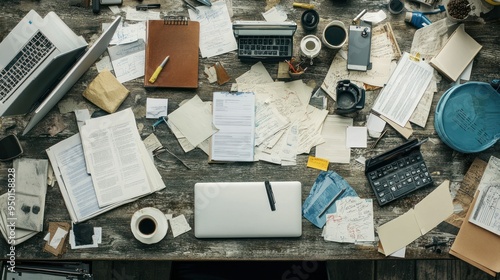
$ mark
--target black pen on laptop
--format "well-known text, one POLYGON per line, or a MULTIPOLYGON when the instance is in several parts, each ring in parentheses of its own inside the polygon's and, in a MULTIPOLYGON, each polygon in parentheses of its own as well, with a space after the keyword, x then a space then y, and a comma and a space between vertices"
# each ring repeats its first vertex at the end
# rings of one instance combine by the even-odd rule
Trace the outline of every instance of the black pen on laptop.
POLYGON ((267 180, 266 179, 265 184, 266 190, 270 205, 272 211, 275 211, 276 209, 275 204, 275 200, 272 189, 270 182, 267 180))

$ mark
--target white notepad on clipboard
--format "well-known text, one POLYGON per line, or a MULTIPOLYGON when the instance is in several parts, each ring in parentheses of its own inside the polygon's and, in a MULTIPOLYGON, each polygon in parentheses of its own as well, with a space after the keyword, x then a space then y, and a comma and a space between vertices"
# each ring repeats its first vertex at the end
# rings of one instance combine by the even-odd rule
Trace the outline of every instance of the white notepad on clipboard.
POLYGON ((194 233, 197 238, 248 238, 271 237, 299 237, 302 233, 302 215, 301 211, 302 199, 301 183, 293 181, 285 182, 270 182, 275 203, 275 211, 272 210, 264 181, 259 182, 233 182, 211 183, 196 183, 194 190, 194 233))

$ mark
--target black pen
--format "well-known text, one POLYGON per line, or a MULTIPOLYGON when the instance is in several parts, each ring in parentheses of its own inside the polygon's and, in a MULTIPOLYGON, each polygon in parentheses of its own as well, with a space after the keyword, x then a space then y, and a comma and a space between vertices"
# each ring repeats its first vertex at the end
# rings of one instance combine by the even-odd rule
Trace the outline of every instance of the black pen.
POLYGON ((266 190, 270 205, 272 211, 275 211, 276 209, 275 205, 275 201, 272 189, 270 182, 266 180, 265 183, 266 190))
POLYGON ((143 10, 143 11, 153 8, 159 8, 162 6, 159 4, 141 4, 136 6, 136 10, 143 10))

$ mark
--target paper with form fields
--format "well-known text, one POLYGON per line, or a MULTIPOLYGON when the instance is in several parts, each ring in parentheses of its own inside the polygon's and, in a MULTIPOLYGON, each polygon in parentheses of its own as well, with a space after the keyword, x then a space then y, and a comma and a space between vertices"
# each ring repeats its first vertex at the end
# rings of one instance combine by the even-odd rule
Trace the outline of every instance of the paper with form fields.
POLYGON ((404 53, 392 75, 387 83, 380 93, 372 109, 377 112, 393 121, 400 126, 404 127, 408 121, 423 95, 433 76, 433 69, 426 61, 413 61, 408 53, 404 53))
POLYGON ((220 130, 212 136, 211 151, 211 160, 218 161, 254 161, 255 122, 255 94, 251 92, 240 92, 236 93, 222 92, 213 92, 213 125, 220 130))
POLYGON ((98 118, 87 120, 81 130, 81 136, 86 162, 91 174, 99 205, 101 207, 148 194, 165 187, 163 182, 146 149, 140 138, 132 110, 129 108, 122 111, 98 118))

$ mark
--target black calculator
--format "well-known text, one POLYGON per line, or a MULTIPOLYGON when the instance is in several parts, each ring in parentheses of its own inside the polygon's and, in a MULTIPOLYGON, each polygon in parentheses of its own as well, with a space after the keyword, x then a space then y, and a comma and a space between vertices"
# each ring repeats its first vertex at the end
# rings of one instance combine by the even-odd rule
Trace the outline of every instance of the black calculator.
POLYGON ((367 160, 365 164, 365 171, 368 181, 374 192, 380 206, 387 204, 417 190, 428 186, 433 185, 433 181, 428 170, 420 150, 420 146, 428 140, 419 141, 415 139, 407 142, 402 145, 375 157, 367 160))

